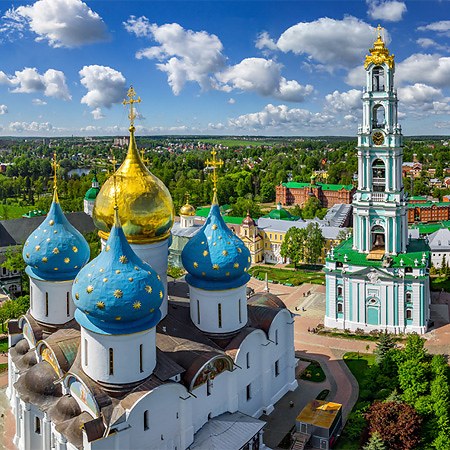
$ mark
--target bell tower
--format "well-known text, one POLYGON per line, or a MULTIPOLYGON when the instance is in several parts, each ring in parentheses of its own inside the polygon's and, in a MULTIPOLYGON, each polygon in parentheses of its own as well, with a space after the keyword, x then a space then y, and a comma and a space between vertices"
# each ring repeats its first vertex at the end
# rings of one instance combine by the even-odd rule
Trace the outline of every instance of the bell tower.
POLYGON ((406 251, 407 243, 407 204, 402 179, 403 146, 401 128, 398 122, 397 101, 397 93, 394 87, 394 78, 395 66, 394 57, 386 47, 382 37, 382 30, 379 25, 377 38, 365 60, 366 84, 362 97, 363 105, 363 121, 358 130, 358 188, 353 200, 354 216, 354 230, 353 249, 361 253, 369 254, 368 259, 382 259, 384 255, 396 255, 406 251))

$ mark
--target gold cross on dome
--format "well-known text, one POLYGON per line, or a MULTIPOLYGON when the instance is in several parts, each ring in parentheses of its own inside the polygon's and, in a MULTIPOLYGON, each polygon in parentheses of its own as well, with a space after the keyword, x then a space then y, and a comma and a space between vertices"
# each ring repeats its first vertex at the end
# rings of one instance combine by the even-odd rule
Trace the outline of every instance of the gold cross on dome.
POLYGON ((146 165, 149 163, 149 161, 146 157, 145 159, 145 150, 143 149, 141 149, 140 153, 141 159, 145 166, 146 165))
POLYGON ((123 100, 123 102, 122 102, 124 106, 129 105, 130 105, 130 111, 128 115, 128 117, 130 121, 130 127, 134 126, 134 121, 136 117, 136 113, 134 108, 134 104, 136 103, 140 103, 141 102, 141 98, 139 96, 136 100, 136 94, 134 89, 131 85, 127 93, 128 100, 123 100))
POLYGON ((218 178, 217 174, 216 169, 222 167, 224 163, 221 159, 216 159, 217 151, 215 148, 211 151, 212 159, 207 159, 205 162, 207 165, 212 167, 213 171, 211 179, 212 179, 213 185, 213 193, 214 191, 213 203, 217 203, 217 188, 218 178))
POLYGON ((57 162, 56 152, 54 152, 53 155, 52 165, 53 173, 53 189, 56 190, 57 188, 57 169, 59 168, 59 164, 57 162))

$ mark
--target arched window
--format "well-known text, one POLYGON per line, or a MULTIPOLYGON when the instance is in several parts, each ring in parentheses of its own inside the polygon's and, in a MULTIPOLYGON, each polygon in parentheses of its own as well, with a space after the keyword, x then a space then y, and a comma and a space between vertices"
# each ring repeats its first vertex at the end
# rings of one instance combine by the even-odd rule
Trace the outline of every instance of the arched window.
POLYGON ((372 118, 373 122, 372 124, 373 128, 383 128, 385 124, 385 111, 384 107, 380 104, 376 104, 373 108, 373 113, 372 118))
POLYGON ((113 349, 111 348, 109 348, 109 375, 114 375, 114 356, 113 349))
POLYGON ((337 312, 339 313, 343 313, 343 305, 340 301, 338 304, 337 302, 337 312))
POLYGON ((341 286, 337 286, 337 294, 338 296, 342 296, 343 294, 343 287, 341 286))
POLYGON ((385 163, 380 159, 375 159, 372 164, 372 176, 373 192, 385 192, 386 188, 386 172, 385 163))
POLYGON ((412 293, 409 291, 407 291, 405 295, 405 299, 407 303, 410 303, 412 300, 412 293))
POLYGON ((148 416, 149 414, 147 409, 145 412, 144 410, 144 430, 148 430, 149 428, 149 419, 148 421, 149 417, 148 416))
POLYGON ((375 225, 372 229, 372 249, 380 248, 384 248, 385 246, 385 233, 384 228, 380 225, 375 225))
POLYGON ((407 320, 411 320, 412 318, 412 309, 407 309, 406 312, 406 318, 407 320))
POLYGON ((373 91, 377 92, 385 90, 384 71, 383 67, 378 66, 373 68, 372 75, 372 83, 373 91))

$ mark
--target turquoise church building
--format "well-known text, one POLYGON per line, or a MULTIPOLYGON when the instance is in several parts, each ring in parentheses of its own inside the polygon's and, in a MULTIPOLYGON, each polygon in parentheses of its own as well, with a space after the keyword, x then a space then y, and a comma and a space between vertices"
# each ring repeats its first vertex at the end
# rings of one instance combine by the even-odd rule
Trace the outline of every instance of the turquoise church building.
POLYGON ((358 130, 358 185, 353 201, 353 236, 329 252, 325 263, 326 291, 326 305, 325 326, 332 328, 371 331, 376 329, 396 333, 411 332, 424 333, 427 329, 430 312, 430 291, 429 276, 430 254, 427 242, 422 239, 413 239, 408 235, 407 218, 407 198, 402 181, 403 141, 401 127, 398 123, 398 101, 394 81, 395 64, 394 57, 386 47, 379 28, 378 37, 365 60, 366 86, 362 94, 363 112, 363 121, 358 130))

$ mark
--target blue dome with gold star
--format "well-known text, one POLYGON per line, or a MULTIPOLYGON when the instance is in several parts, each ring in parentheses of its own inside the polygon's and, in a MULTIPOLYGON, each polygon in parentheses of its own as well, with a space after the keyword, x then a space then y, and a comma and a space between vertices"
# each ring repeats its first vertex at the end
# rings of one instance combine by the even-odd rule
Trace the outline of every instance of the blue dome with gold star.
POLYGON ((251 278, 247 272, 251 262, 250 253, 242 241, 226 225, 221 215, 218 203, 213 203, 206 222, 196 235, 186 244, 181 255, 184 268, 187 270, 186 281, 192 286, 207 290, 221 290, 239 287, 246 283, 251 278))
POLYGON ((49 212, 46 218, 42 223, 28 238, 23 247, 23 256, 24 260, 27 264, 26 273, 30 276, 34 278, 50 281, 72 280, 89 259, 90 255, 89 245, 81 233, 72 226, 63 213, 55 190, 53 201, 49 212))
POLYGON ((100 254, 81 270, 74 282, 72 290, 72 297, 77 308, 75 318, 80 325, 87 329, 100 334, 127 334, 141 331, 152 328, 160 321, 161 314, 159 309, 164 295, 164 289, 159 275, 146 263, 139 258, 131 248, 119 223, 118 215, 116 210, 115 223, 104 248, 100 254))

